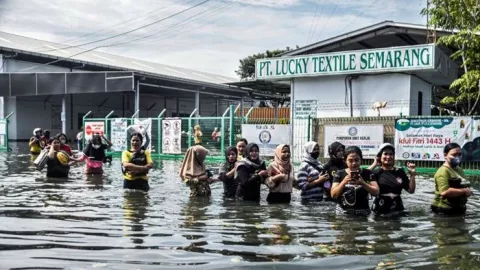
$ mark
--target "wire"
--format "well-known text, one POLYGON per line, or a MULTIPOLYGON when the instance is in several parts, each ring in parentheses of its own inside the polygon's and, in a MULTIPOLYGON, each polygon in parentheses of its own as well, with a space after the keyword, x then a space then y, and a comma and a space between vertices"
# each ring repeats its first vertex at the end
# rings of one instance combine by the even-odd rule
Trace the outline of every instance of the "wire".
MULTIPOLYGON (((318 20, 319 22, 321 17, 322 17, 323 11, 325 7, 327 0, 324 0, 318 19, 315 20, 313 31, 312 30, 311 37, 309 34, 309 40, 308 38, 307 43, 311 43, 310 42, 313 38, 315 34, 318 24, 318 20)), ((317 4, 319 3, 318 1, 317 4)), ((318 4, 317 7, 318 9, 318 4)), ((319 1, 321 0, 317 0, 319 1)))
MULTIPOLYGON (((205 0, 201 2, 188 8, 182 10, 173 14, 155 21, 141 26, 128 31, 124 32, 108 37, 104 38, 94 41, 84 43, 75 45, 73 46, 69 46, 57 49, 42 51, 40 52, 49 52, 58 50, 62 50, 72 48, 79 47, 96 43, 108 40, 124 35, 131 33, 136 31, 156 24, 176 16, 202 5, 212 0, 205 0)), ((78 55, 77 53, 75 56, 78 55)))
MULTIPOLYGON (((115 27, 134 21, 138 19, 143 20, 142 18, 149 17, 147 16, 167 8, 165 7, 160 7, 145 14, 141 16, 139 16, 133 17, 127 20, 123 21, 120 22, 96 31, 92 32, 73 38, 58 42, 55 42, 61 44, 66 44, 65 43, 77 40, 80 40, 86 37, 104 32, 106 31, 104 30, 111 30, 109 31, 105 32, 108 33, 113 32, 112 29, 115 27)), ((32 49, 32 50, 36 51, 46 46, 40 46, 39 47, 32 49)), ((192 2, 195 0, 190 0, 188 1, 184 1, 187 2, 192 2)), ((168 6, 167 10, 171 8, 171 6, 168 6)))
POLYGON ((339 3, 339 1, 337 1, 337 2, 329 16, 325 24, 324 24, 322 29, 320 33, 317 37, 317 40, 319 36, 320 37, 324 30, 326 26, 330 20, 333 14, 337 8, 339 3))
POLYGON ((307 44, 309 43, 311 34, 312 32, 313 26, 316 21, 316 18, 319 7, 320 0, 317 0, 316 5, 315 13, 314 14, 314 18, 313 16, 312 21, 311 23, 309 32, 307 38, 307 44))
POLYGON ((342 29, 341 33, 343 33, 357 18, 361 16, 377 2, 379 1, 377 0, 373 0, 375 1, 372 1, 370 5, 367 7, 359 14, 349 23, 342 29))

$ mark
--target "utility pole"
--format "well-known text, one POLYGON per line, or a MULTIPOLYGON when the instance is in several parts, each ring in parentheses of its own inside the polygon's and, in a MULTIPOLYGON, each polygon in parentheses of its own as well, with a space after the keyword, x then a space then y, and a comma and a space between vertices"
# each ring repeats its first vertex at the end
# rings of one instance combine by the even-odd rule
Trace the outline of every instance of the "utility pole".
POLYGON ((427 35, 426 42, 427 44, 436 43, 436 27, 430 25, 429 9, 430 7, 430 0, 427 0, 427 20, 426 24, 427 30, 427 35))

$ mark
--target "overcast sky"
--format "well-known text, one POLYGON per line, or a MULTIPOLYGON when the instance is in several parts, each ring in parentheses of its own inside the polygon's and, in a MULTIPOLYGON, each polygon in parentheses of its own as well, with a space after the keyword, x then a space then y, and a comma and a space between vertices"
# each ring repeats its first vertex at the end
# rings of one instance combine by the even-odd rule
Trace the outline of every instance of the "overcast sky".
POLYGON ((204 71, 237 78, 236 72, 240 58, 269 49, 302 46, 350 31, 386 20, 422 24, 427 20, 419 14, 427 0, 222 0, 212 0, 175 16, 173 15, 206 0, 0 0, 0 30, 29 37, 72 45, 78 45, 117 35, 151 23, 152 25, 115 38, 84 46, 86 49, 101 45, 100 51, 176 66, 204 71))

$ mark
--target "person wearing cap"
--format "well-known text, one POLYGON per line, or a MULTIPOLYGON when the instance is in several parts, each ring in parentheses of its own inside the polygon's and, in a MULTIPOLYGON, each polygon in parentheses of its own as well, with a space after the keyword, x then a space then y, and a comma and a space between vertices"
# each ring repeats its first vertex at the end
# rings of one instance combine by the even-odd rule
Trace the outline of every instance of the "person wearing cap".
POLYGON ((35 128, 33 132, 33 138, 32 136, 29 142, 30 150, 30 151, 32 155, 39 155, 42 150, 45 146, 41 138, 42 134, 42 129, 40 128, 35 128))
POLYGON ((345 161, 344 160, 344 156, 345 146, 339 142, 334 142, 328 147, 328 151, 330 158, 327 163, 323 167, 327 173, 329 177, 327 181, 323 184, 323 188, 325 192, 324 196, 324 200, 332 201, 331 194, 331 188, 334 177, 337 171, 340 171, 346 169, 345 161))
POLYGON ((380 146, 376 159, 369 169, 373 169, 374 178, 376 179, 380 190, 379 196, 375 198, 372 207, 373 212, 377 214, 385 214, 393 212, 399 212, 404 210, 403 202, 400 195, 403 189, 411 194, 415 192, 416 185, 415 178, 415 164, 407 161, 408 177, 403 169, 394 166, 395 150, 394 146, 389 143, 385 143, 380 146), (378 164, 381 167, 375 168, 378 164))

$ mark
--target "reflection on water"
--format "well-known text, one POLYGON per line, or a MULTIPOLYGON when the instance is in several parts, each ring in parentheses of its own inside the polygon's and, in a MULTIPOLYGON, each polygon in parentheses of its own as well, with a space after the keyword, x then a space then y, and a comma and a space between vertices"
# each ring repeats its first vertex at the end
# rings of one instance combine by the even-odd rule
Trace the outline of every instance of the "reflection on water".
MULTIPOLYGON (((103 268, 110 269, 184 269, 189 266, 201 265, 209 269, 239 268, 276 269, 309 269, 322 267, 328 269, 390 269, 397 268, 420 269, 477 269, 480 261, 479 199, 472 196, 466 217, 434 217, 429 210, 434 188, 431 178, 425 177, 418 180, 417 195, 404 195, 405 208, 409 210, 406 214, 387 218, 367 217, 335 217, 333 204, 326 202, 304 205, 299 202, 299 193, 295 191, 291 205, 274 205, 241 203, 223 199, 221 182, 212 186, 213 198, 188 198, 189 190, 176 178, 180 161, 159 161, 151 175, 151 190, 147 193, 139 191, 123 191, 119 159, 105 167, 105 175, 83 175, 83 166, 72 167, 70 179, 47 178, 31 166, 30 155, 14 153, 0 154, 0 173, 3 177, 0 184, 0 268, 49 269, 103 268)), ((478 190, 480 181, 472 180, 474 188, 478 190)))

